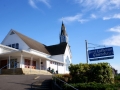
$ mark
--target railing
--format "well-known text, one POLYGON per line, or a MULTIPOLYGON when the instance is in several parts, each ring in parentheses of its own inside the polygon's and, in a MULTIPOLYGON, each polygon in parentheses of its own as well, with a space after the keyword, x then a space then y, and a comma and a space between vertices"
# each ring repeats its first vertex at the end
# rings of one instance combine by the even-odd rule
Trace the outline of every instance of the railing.
MULTIPOLYGON (((2 69, 8 66, 9 64, 8 64, 6 65, 1 68, 0 69, 0 75, 2 70, 2 69)), ((14 63, 14 73, 15 71, 16 66, 17 68, 17 63, 18 62, 14 63)), ((11 62, 10 64, 11 65, 11 62)))
POLYGON ((1 68, 0 69, 0 73, 1 75, 1 70, 9 65, 8 63, 7 65, 6 65, 1 68))
POLYGON ((61 89, 59 90, 67 90, 69 89, 64 89, 63 86, 65 85, 69 86, 72 90, 80 90, 74 87, 62 80, 58 78, 54 75, 52 76, 56 86, 57 86, 61 89), (61 84, 60 85, 60 83, 61 83, 61 84))

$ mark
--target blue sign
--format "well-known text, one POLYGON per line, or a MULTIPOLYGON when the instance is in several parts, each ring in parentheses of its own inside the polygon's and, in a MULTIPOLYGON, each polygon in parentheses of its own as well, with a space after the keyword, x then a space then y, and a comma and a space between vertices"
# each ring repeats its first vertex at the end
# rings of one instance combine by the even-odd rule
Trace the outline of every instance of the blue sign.
POLYGON ((113 48, 114 47, 106 47, 108 48, 104 48, 91 50, 88 51, 89 58, 94 58, 101 57, 110 56, 114 55, 113 48))

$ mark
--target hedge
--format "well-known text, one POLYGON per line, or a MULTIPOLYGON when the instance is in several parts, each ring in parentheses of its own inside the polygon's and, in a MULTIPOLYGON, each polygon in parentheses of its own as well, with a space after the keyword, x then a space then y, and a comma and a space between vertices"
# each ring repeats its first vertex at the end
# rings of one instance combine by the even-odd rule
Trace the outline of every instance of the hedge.
MULTIPOLYGON (((90 83, 83 83, 69 84, 72 86, 80 90, 120 90, 120 83, 116 84, 104 84, 92 82, 90 83)), ((64 90, 75 90, 67 85, 64 85, 64 90)))

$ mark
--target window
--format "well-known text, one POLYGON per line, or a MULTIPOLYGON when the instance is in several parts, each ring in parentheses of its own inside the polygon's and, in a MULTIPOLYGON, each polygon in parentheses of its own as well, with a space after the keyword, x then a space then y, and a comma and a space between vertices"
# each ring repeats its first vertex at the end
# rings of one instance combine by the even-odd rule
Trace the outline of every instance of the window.
POLYGON ((9 34, 11 35, 15 34, 13 31, 9 34))
POLYGON ((69 67, 70 63, 68 56, 66 59, 66 71, 69 71, 69 67))
POLYGON ((19 43, 16 43, 16 49, 19 49, 19 43))
POLYGON ((12 44, 12 48, 15 48, 15 44, 12 44))
POLYGON ((12 46, 10 45, 6 45, 10 47, 12 46))

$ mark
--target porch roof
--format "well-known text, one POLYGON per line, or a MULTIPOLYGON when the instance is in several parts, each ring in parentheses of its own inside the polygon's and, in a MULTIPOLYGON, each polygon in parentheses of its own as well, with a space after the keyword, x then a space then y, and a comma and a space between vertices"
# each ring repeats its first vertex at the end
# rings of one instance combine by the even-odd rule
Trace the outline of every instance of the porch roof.
POLYGON ((13 57, 21 57, 19 56, 23 55, 23 57, 31 58, 32 57, 35 59, 42 59, 56 62, 61 63, 65 63, 51 58, 50 58, 39 55, 37 55, 28 51, 22 50, 20 51, 16 51, 4 53, 0 54, 0 58, 5 58, 10 56, 13 57))

